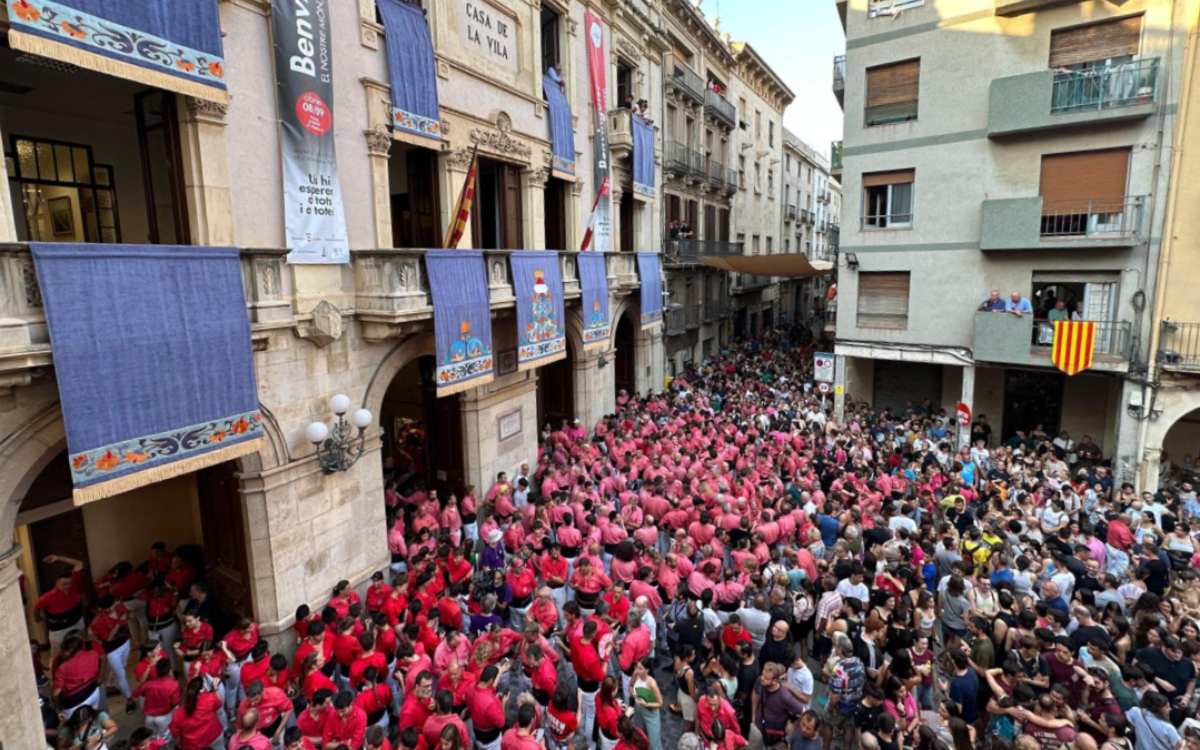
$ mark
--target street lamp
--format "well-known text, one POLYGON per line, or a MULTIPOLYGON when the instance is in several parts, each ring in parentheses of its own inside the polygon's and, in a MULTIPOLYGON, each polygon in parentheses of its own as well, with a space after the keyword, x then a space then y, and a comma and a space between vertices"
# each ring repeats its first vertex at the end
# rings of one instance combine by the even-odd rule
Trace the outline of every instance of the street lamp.
POLYGON ((365 430, 373 422, 373 416, 369 410, 362 408, 355 411, 349 421, 346 416, 352 402, 348 396, 339 393, 330 398, 329 405, 337 419, 331 430, 323 421, 314 421, 305 428, 305 438, 315 445, 322 469, 327 473, 345 471, 352 467, 364 452, 365 438, 365 430), (357 429, 357 435, 352 434, 351 421, 357 429))

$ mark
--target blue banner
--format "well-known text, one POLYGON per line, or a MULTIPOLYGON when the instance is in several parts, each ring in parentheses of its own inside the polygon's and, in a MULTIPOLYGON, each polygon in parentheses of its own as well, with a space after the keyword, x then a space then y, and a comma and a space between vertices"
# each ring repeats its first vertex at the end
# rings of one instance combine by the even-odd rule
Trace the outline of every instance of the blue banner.
POLYGON ((440 141, 442 137, 434 51, 425 14, 421 7, 398 0, 375 0, 384 25, 394 128, 399 131, 440 141))
POLYGON ((110 75, 214 101, 227 102, 226 72, 216 0, 6 0, 10 27, 8 38, 10 47, 110 75))
POLYGON ((77 503, 102 498, 257 450, 263 427, 259 411, 248 320, 238 252, 235 248, 148 245, 30 243, 43 296, 77 503))
POLYGON ((661 271, 658 253, 650 252, 638 252, 637 256, 640 284, 641 325, 643 329, 651 328, 662 321, 662 286, 661 271))
POLYGON ((561 79, 556 71, 552 67, 543 77, 543 90, 548 106, 548 118, 553 161, 551 168, 562 176, 573 177, 575 172, 575 154, 572 113, 564 91, 561 79))
POLYGON ((426 250, 425 260, 432 298, 436 344, 436 362, 435 383, 439 397, 489 383, 494 379, 492 331, 489 298, 482 252, 477 250, 426 250))
POLYGON ((605 253, 589 251, 579 253, 577 257, 581 289, 582 315, 582 331, 583 349, 588 350, 602 350, 608 347, 610 335, 608 279, 605 253))
POLYGON ((655 195, 655 177, 654 173, 655 141, 654 126, 639 115, 631 114, 633 145, 633 170, 632 181, 635 194, 641 195, 653 199, 655 195))
POLYGON ((566 358, 565 318, 562 281, 557 253, 548 251, 515 251, 510 257, 517 311, 518 369, 525 370, 566 358))

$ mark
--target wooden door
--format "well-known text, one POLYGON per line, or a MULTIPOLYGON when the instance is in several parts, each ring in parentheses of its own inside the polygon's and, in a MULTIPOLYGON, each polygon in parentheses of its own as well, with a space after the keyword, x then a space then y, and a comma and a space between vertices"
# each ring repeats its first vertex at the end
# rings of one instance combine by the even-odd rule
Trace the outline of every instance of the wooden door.
POLYGON ((82 510, 75 508, 68 511, 31 523, 28 527, 40 590, 39 594, 47 592, 54 586, 58 576, 70 573, 70 568, 60 563, 46 563, 43 558, 52 554, 65 556, 81 561, 84 565, 82 577, 85 605, 91 601, 91 582, 95 577, 90 569, 89 555, 82 510))
POLYGON ((519 167, 511 165, 504 165, 502 170, 503 198, 502 229, 503 247, 509 249, 521 249, 523 245, 523 236, 522 195, 520 173, 519 167))
POLYGON ((618 250, 622 252, 633 252, 637 249, 634 242, 634 200, 629 192, 623 192, 620 200, 619 209, 620 213, 619 218, 620 223, 619 238, 620 246, 618 250))
POLYGON ((717 207, 713 205, 706 205, 704 212, 704 239, 709 241, 718 239, 717 207))
POLYGON ((138 142, 141 157, 146 208, 150 244, 190 244, 190 231, 184 194, 179 130, 175 93, 154 89, 134 96, 138 142))
POLYGON ((436 162, 436 153, 427 149, 414 147, 408 150, 406 163, 409 204, 412 212, 412 227, 413 235, 411 247, 424 248, 440 248, 442 230, 440 226, 436 162))
POLYGON ((566 194, 565 183, 561 180, 554 178, 549 178, 544 191, 544 208, 545 220, 544 224, 545 240, 545 247, 548 249, 567 250, 565 198, 566 194))
POLYGON ((251 594, 245 525, 235 461, 229 461, 198 471, 196 475, 206 572, 212 595, 216 597, 222 611, 234 618, 241 616, 254 617, 253 600, 251 594))

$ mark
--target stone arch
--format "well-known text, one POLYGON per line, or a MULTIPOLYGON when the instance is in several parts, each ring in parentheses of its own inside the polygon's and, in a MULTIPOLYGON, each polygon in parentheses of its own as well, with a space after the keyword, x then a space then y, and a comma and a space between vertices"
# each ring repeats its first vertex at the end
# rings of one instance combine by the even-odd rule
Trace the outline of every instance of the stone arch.
POLYGON ((634 328, 635 341, 639 341, 646 335, 641 329, 640 300, 635 300, 632 295, 626 295, 619 301, 615 307, 611 308, 609 350, 615 349, 616 343, 616 334, 618 324, 622 315, 629 313, 631 317, 630 322, 634 328))
POLYGON ((583 356, 583 330, 582 309, 580 305, 566 308, 565 317, 565 332, 568 346, 572 357, 577 359, 583 356))
POLYGON ((1200 393, 1191 391, 1162 389, 1158 395, 1156 405, 1161 407, 1161 411, 1156 419, 1152 419, 1146 429, 1140 459, 1140 469, 1138 477, 1141 490, 1152 489, 1156 485, 1163 447, 1170 430, 1185 417, 1195 411, 1200 410, 1200 393))
POLYGON ((435 339, 433 333, 420 333, 406 338, 394 346, 382 359, 371 376, 364 391, 361 403, 378 418, 382 414, 383 400, 388 389, 395 377, 411 362, 424 355, 436 356, 435 339))

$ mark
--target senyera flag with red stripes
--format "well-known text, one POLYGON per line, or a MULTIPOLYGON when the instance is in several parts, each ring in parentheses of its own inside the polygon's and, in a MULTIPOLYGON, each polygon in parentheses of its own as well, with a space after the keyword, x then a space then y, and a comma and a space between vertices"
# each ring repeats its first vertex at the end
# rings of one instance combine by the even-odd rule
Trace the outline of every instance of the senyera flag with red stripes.
POLYGON ((471 215, 476 186, 477 171, 478 163, 477 159, 478 143, 473 149, 466 179, 446 234, 445 248, 450 249, 456 248, 464 232, 471 215))
POLYGON ((1071 376, 1089 368, 1092 364, 1095 344, 1096 323, 1088 321, 1055 321, 1051 360, 1055 367, 1071 376))
POLYGON ((607 196, 609 192, 609 177, 605 176, 602 181, 599 189, 596 194, 588 221, 585 233, 582 240, 580 250, 585 251, 589 249, 594 234, 595 226, 598 215, 597 210, 603 197, 607 196))

